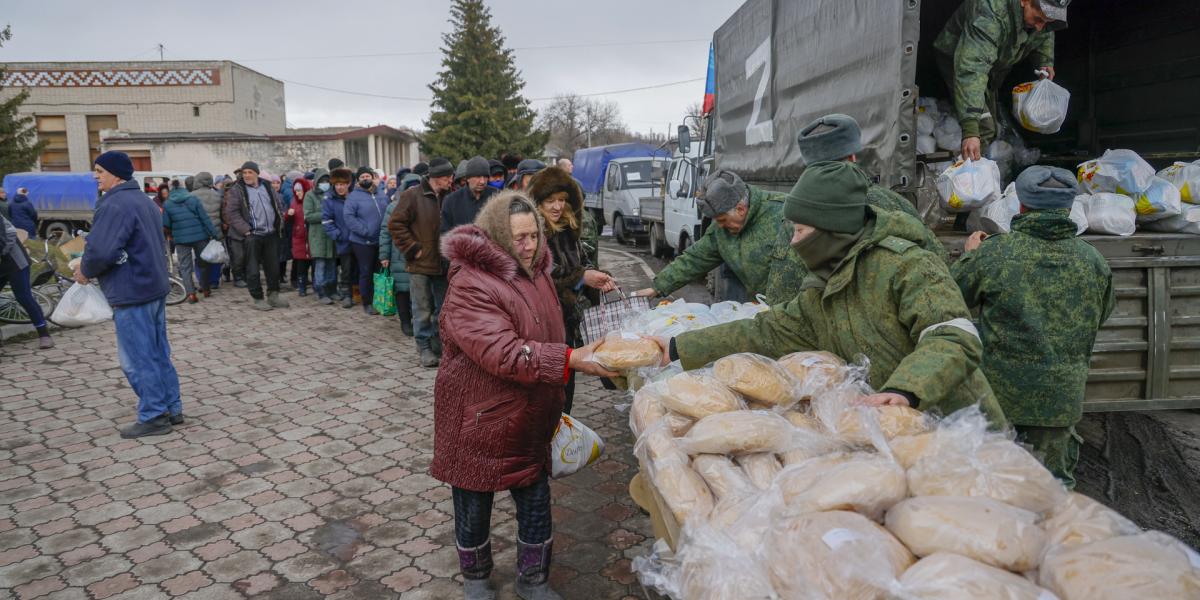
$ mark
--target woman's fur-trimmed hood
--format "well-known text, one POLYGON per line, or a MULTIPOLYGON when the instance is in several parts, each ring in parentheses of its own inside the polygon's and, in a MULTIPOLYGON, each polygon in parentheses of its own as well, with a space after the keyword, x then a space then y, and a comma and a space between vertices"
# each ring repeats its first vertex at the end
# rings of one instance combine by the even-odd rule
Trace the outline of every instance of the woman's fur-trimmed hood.
POLYGON ((461 225, 441 237, 442 255, 451 261, 451 277, 457 269, 455 263, 467 265, 480 270, 493 273, 507 280, 514 279, 521 270, 530 278, 540 273, 548 273, 552 268, 552 261, 546 246, 546 240, 541 216, 533 202, 523 193, 511 191, 494 194, 480 210, 473 225, 461 225), (509 206, 514 200, 524 202, 531 208, 538 226, 538 246, 533 261, 532 272, 523 268, 512 250, 511 228, 509 206))
MULTIPOLYGON (((535 174, 531 179, 528 192, 536 207, 544 199, 557 192, 562 191, 567 193, 567 204, 573 212, 576 218, 576 223, 581 226, 583 221, 583 206, 584 194, 578 182, 564 169, 557 167, 548 167, 535 174)), ((579 227, 571 231, 576 238, 580 236, 579 227)))

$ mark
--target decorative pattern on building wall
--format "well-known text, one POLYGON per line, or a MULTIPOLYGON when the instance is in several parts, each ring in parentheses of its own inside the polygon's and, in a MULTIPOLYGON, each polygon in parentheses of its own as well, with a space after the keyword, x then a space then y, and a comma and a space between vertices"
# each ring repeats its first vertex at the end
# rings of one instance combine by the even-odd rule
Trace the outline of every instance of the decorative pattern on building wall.
POLYGON ((220 71, 217 67, 207 69, 111 69, 95 70, 81 69, 59 70, 9 70, 0 82, 0 87, 139 87, 162 86, 211 86, 220 84, 220 71))

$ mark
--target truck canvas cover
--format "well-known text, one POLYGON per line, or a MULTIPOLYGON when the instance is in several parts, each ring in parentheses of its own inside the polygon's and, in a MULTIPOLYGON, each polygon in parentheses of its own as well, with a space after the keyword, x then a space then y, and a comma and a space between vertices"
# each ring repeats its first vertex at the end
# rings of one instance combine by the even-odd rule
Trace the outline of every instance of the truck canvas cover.
POLYGON ((95 207, 98 193, 97 183, 91 173, 64 173, 31 172, 9 174, 4 177, 3 187, 10 198, 15 194, 17 189, 23 187, 28 190, 28 197, 39 211, 92 211, 95 207))
POLYGON ((612 159, 634 157, 654 157, 669 158, 670 154, 649 144, 641 143, 626 143, 580 149, 576 152, 573 159, 574 169, 573 175, 580 183, 585 193, 596 194, 602 189, 608 164, 612 159))
POLYGON ((779 0, 749 0, 714 33, 716 68, 715 155, 721 168, 734 170, 750 181, 786 183, 796 181, 804 165, 796 143, 800 129, 816 118, 829 113, 847 113, 862 123, 864 150, 860 158, 870 173, 882 174, 885 186, 906 184, 915 169, 913 152, 897 152, 895 148, 915 144, 913 109, 917 90, 913 89, 919 21, 918 11, 905 9, 907 3, 894 0, 859 0, 844 2, 798 2, 779 0))

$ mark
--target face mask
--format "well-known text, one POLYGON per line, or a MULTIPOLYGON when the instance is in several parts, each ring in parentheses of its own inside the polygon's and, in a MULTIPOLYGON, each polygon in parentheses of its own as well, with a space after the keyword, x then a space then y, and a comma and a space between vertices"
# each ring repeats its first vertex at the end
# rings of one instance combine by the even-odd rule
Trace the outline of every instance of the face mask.
POLYGON ((368 180, 364 181, 359 181, 359 186, 364 189, 368 189, 372 186, 372 182, 368 180))
POLYGON ((327 182, 322 182, 317 185, 319 190, 323 192, 327 192, 330 188, 330 184, 327 182))
POLYGON ((865 229, 852 233, 833 232, 817 229, 799 241, 791 244, 792 249, 798 254, 812 275, 823 281, 827 281, 835 269, 847 255, 851 249, 863 236, 865 229))

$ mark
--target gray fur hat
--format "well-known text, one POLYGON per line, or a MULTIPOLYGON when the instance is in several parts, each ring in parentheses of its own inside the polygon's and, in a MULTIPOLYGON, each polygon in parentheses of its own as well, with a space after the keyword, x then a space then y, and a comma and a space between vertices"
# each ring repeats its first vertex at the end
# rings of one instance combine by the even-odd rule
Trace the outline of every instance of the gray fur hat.
POLYGON ((711 219, 731 211, 741 202, 749 200, 749 189, 739 176, 730 171, 721 170, 715 173, 706 180, 704 190, 697 203, 704 216, 711 219))
POLYGON ((1070 209, 1078 192, 1076 178, 1071 172, 1061 168, 1039 165, 1035 165, 1024 170, 1016 179, 1016 191, 1020 204, 1031 209, 1070 209))
POLYGON ((851 155, 859 153, 862 149, 861 130, 855 118, 842 114, 830 114, 817 119, 804 127, 798 137, 798 145, 805 164, 812 164, 825 161, 842 160, 851 155))

